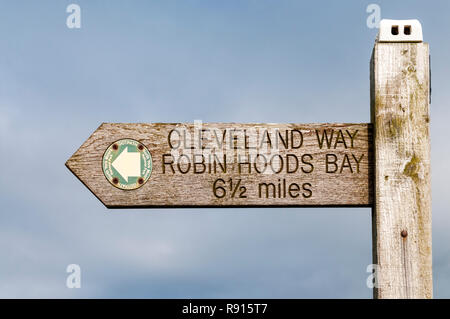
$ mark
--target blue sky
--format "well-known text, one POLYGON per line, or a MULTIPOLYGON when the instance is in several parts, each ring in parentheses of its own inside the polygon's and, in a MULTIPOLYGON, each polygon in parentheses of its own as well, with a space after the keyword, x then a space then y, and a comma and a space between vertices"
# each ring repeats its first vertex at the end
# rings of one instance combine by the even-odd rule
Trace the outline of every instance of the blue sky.
POLYGON ((450 1, 308 1, 209 1, 205 0, 167 1, 10 1, 0 0, 0 166, 3 170, 0 180, 0 297, 63 298, 120 297, 191 298, 199 297, 300 298, 371 298, 372 292, 366 286, 366 266, 372 262, 370 208, 226 209, 108 210, 65 168, 64 163, 102 122, 191 122, 197 119, 207 122, 369 122, 369 60, 377 30, 366 27, 368 3, 380 4, 382 18, 406 19, 417 18, 422 22, 425 41, 430 43, 432 59, 432 95, 431 117, 433 204, 433 265, 435 298, 450 298, 450 226, 447 160, 450 156, 447 128, 449 116, 449 23, 450 1), (82 289, 66 288, 66 266, 73 263, 80 264, 82 273, 82 289), (81 6, 82 29, 68 29, 66 8, 71 2, 81 6))

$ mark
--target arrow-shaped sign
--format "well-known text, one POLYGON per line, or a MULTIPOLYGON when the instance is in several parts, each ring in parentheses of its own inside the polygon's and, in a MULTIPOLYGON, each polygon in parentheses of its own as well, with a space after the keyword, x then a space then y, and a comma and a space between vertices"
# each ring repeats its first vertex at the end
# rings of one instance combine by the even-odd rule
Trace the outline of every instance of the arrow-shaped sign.
POLYGON ((234 207, 277 206, 370 206, 373 200, 370 179, 372 167, 372 136, 370 124, 275 124, 203 123, 201 127, 191 124, 164 123, 140 124, 106 123, 101 125, 68 161, 66 166, 109 208, 139 207, 234 207))
POLYGON ((112 165, 123 178, 128 182, 128 177, 136 177, 140 176, 141 172, 141 167, 140 152, 129 152, 127 147, 123 149, 123 150, 112 163, 112 165))

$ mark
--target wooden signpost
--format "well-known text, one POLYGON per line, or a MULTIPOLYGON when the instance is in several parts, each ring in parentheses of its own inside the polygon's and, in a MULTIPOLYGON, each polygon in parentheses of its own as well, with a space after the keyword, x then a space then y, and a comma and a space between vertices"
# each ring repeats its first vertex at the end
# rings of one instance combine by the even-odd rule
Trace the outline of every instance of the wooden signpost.
MULTIPOLYGON (((67 163, 67 167, 109 208, 126 207, 200 207, 295 206, 370 206, 373 200, 369 174, 372 170, 371 147, 372 132, 370 124, 205 124, 201 125, 185 124, 113 124, 105 123, 100 126, 67 163), (150 178, 135 190, 123 190, 105 178, 102 162, 106 149, 117 142, 128 138, 137 141, 151 153, 152 168, 150 178)), ((139 150, 133 152, 117 147, 118 158, 112 164, 127 154, 140 154, 139 150)), ((112 173, 117 182, 124 175, 119 168, 112 173)), ((141 163, 138 158, 136 162, 137 171, 135 175, 140 178, 141 163)))
POLYGON ((154 207, 277 207, 330 206, 373 207, 373 255, 377 270, 374 298, 432 298, 431 247, 431 206, 429 116, 430 81, 428 45, 419 41, 382 41, 386 27, 381 26, 380 33, 381 37, 374 47, 371 63, 371 100, 372 122, 361 124, 293 124, 181 123, 127 124, 103 123, 65 164, 92 192, 107 208, 154 207))

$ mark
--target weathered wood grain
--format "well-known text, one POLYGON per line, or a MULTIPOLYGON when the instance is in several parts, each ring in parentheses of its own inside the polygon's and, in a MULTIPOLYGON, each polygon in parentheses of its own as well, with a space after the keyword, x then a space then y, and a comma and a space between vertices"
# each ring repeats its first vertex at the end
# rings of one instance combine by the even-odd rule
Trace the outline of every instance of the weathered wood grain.
POLYGON ((374 291, 375 298, 432 298, 431 208, 430 157, 429 122, 429 95, 430 89, 429 54, 428 43, 377 43, 374 47, 371 64, 371 97, 372 121, 374 125, 375 161, 375 207, 373 213, 373 235, 374 263, 378 265, 377 277, 378 287, 374 291))
MULTIPOLYGON (((163 166, 162 161, 163 154, 171 154, 168 138, 169 132, 175 128, 194 130, 194 124, 159 123, 151 124, 123 124, 103 123, 67 162, 66 166, 109 208, 131 207, 213 207, 292 206, 370 206, 373 201, 371 181, 372 165, 372 132, 370 124, 255 124, 213 123, 203 124, 202 128, 206 130, 216 130, 228 132, 232 129, 250 131, 255 130, 273 132, 277 129, 281 132, 299 130, 303 135, 303 144, 298 149, 279 147, 279 157, 286 159, 287 154, 291 154, 291 160, 295 157, 301 161, 303 155, 315 168, 310 172, 311 166, 305 164, 294 173, 288 173, 285 165, 281 173, 263 174, 257 173, 253 167, 249 174, 247 165, 241 165, 241 173, 236 158, 229 156, 230 165, 225 173, 219 170, 215 172, 197 174, 191 170, 185 174, 180 173, 174 164, 175 174, 168 165, 163 166), (106 149, 114 142, 123 138, 131 138, 139 141, 147 147, 153 157, 153 171, 147 183, 135 190, 121 190, 111 185, 104 176, 102 169, 102 157, 106 149), (213 183, 220 178, 227 181, 231 178, 234 184, 240 179, 240 186, 246 187, 245 194, 241 195, 241 188, 233 195, 229 185, 223 186, 228 189, 225 197, 219 198, 213 194, 213 183), (325 130, 330 137, 332 129, 335 134, 329 149, 324 141, 321 149, 316 135, 325 130), (327 153, 332 161, 336 155, 338 167, 337 172, 332 172, 336 167, 329 163, 327 172, 326 159, 327 153), (274 193, 269 183, 273 183, 277 188, 279 183, 282 190, 274 193), (295 182, 301 190, 292 185, 290 194, 288 187, 295 182), (357 131, 352 144, 349 136, 357 131), (340 130, 344 135, 336 139, 340 130), (345 156, 350 161, 343 164, 345 156), (269 184, 267 192, 263 183, 269 184), (360 160, 358 169, 355 158, 360 160)), ((245 158, 250 150, 240 150, 245 158)))

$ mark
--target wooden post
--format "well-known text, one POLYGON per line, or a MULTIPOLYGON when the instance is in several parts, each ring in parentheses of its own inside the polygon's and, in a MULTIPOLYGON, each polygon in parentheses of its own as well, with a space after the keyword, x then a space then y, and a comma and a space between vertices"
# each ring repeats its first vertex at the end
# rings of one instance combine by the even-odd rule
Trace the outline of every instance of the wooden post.
POLYGON ((429 48, 427 43, 376 43, 372 54, 371 65, 371 113, 374 130, 375 181, 374 186, 375 201, 372 214, 373 222, 373 254, 374 264, 378 265, 376 277, 377 283, 374 292, 374 298, 432 298, 431 206, 430 158, 429 115, 430 83, 429 48))

